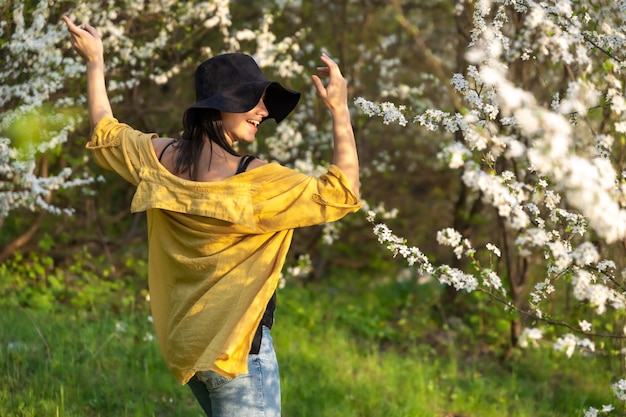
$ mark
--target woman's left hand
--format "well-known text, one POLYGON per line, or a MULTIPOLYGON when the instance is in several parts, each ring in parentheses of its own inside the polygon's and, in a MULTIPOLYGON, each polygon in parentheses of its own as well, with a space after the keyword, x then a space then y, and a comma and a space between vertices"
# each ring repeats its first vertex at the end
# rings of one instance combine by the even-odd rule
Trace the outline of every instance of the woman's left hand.
POLYGON ((66 16, 62 17, 66 24, 71 37, 71 44, 78 53, 88 64, 93 63, 99 63, 104 61, 103 54, 103 47, 102 40, 96 29, 88 24, 75 25, 71 19, 66 16))
POLYGON ((312 75, 312 80, 319 96, 327 107, 333 114, 339 110, 347 110, 347 83, 335 61, 324 54, 320 58, 327 66, 317 68, 319 74, 329 77, 326 87, 317 75, 312 75))
POLYGON ((359 164, 357 150, 348 107, 348 101, 347 83, 335 61, 323 54, 320 59, 328 66, 316 68, 320 75, 328 76, 328 81, 325 87, 318 75, 312 75, 312 80, 319 96, 331 113, 333 124, 333 135, 334 145, 332 163, 339 167, 343 172, 350 185, 351 189, 358 199, 360 184, 359 175, 359 164))

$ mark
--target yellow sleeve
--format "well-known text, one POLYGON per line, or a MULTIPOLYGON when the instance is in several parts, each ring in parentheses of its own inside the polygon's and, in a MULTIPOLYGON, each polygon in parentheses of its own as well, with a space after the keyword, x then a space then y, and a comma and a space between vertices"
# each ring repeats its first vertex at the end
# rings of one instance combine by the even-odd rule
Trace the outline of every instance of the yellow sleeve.
POLYGON ((158 135, 154 134, 147 134, 134 129, 125 124, 119 123, 117 119, 107 116, 100 120, 95 127, 91 140, 87 143, 86 148, 90 150, 96 162, 105 169, 116 172, 127 181, 135 185, 139 184, 139 172, 142 166, 152 162, 150 153, 153 152, 150 140, 158 135))
POLYGON ((263 232, 268 232, 308 226, 331 222, 338 220, 350 213, 358 211, 362 204, 350 188, 347 180, 339 167, 331 165, 326 173, 318 178, 300 173, 284 168, 283 172, 275 178, 264 182, 260 197, 254 207, 258 225, 263 232))

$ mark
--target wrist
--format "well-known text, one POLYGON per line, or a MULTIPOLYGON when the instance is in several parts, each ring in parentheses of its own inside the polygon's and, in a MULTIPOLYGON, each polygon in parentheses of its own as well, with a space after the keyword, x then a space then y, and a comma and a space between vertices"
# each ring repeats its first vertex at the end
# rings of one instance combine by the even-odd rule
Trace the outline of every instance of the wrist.
POLYGON ((88 70, 100 70, 104 71, 104 62, 103 58, 97 58, 95 59, 91 59, 87 61, 86 65, 88 70))
POLYGON ((349 121, 350 117, 350 113, 347 105, 332 109, 331 114, 332 118, 335 120, 348 119, 349 121))

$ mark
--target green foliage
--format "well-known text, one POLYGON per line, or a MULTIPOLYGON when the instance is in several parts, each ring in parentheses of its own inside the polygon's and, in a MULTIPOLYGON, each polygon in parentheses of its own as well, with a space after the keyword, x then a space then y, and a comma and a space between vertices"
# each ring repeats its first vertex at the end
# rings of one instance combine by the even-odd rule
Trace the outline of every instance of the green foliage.
MULTIPOLYGON (((51 145, 47 142, 51 142, 62 130, 67 129, 69 125, 74 123, 76 116, 79 111, 77 108, 69 108, 67 107, 59 109, 50 104, 34 109, 32 109, 11 120, 7 126, 5 131, 0 131, 0 134, 4 135, 12 140, 12 145, 20 154, 21 158, 27 160, 27 155, 34 154, 37 148, 44 150, 51 145)), ((60 147, 56 146, 57 154, 60 147)))
MULTIPOLYGON (((85 246, 73 255, 69 263, 59 263, 50 255, 35 250, 26 254, 18 253, 0 265, 0 307, 18 306, 38 310, 54 310, 64 306, 89 310, 104 308, 122 308, 134 305, 141 298, 145 298, 147 285, 147 267, 144 260, 131 252, 124 255, 122 266, 117 266, 104 255, 93 255, 85 246)), ((53 245, 50 237, 46 236, 39 243, 40 247, 45 250, 53 245)))
POLYGON ((0 391, 0 413, 6 417, 49 416, 129 416, 190 415, 196 410, 192 397, 174 382, 163 362, 153 334, 152 325, 148 319, 146 303, 114 314, 107 312, 96 314, 64 309, 52 314, 16 308, 2 308, 0 331, 0 367, 5 378, 0 391))
POLYGON ((427 345, 439 352, 460 352, 470 356, 485 352, 502 357, 511 349, 511 325, 518 317, 515 312, 505 310, 488 296, 479 292, 457 296, 456 291, 431 279, 419 278, 412 269, 395 270, 391 269, 386 273, 335 267, 328 272, 334 278, 308 285, 315 287, 320 286, 326 297, 318 297, 316 291, 298 291, 299 285, 289 284, 283 291, 288 293, 281 302, 288 303, 292 314, 296 315, 310 328, 330 323, 348 332, 355 338, 370 341, 383 348, 389 346, 402 350, 409 350, 417 344, 427 345), (305 309, 304 305, 313 305, 313 308, 305 309))

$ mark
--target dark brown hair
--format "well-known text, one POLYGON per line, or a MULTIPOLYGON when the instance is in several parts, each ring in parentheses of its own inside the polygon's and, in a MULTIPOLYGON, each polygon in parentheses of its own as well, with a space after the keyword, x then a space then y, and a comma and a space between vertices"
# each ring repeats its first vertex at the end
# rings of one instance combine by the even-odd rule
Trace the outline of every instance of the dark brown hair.
MULTIPOLYGON (((201 108, 190 108, 183 114, 183 129, 182 140, 177 141, 176 147, 178 151, 175 160, 175 173, 182 173, 188 172, 191 180, 196 180, 198 177, 198 162, 204 146, 210 142, 220 147, 232 155, 239 156, 225 137, 222 122, 220 110, 201 108)), ((213 155, 211 151, 211 161, 213 155)))

